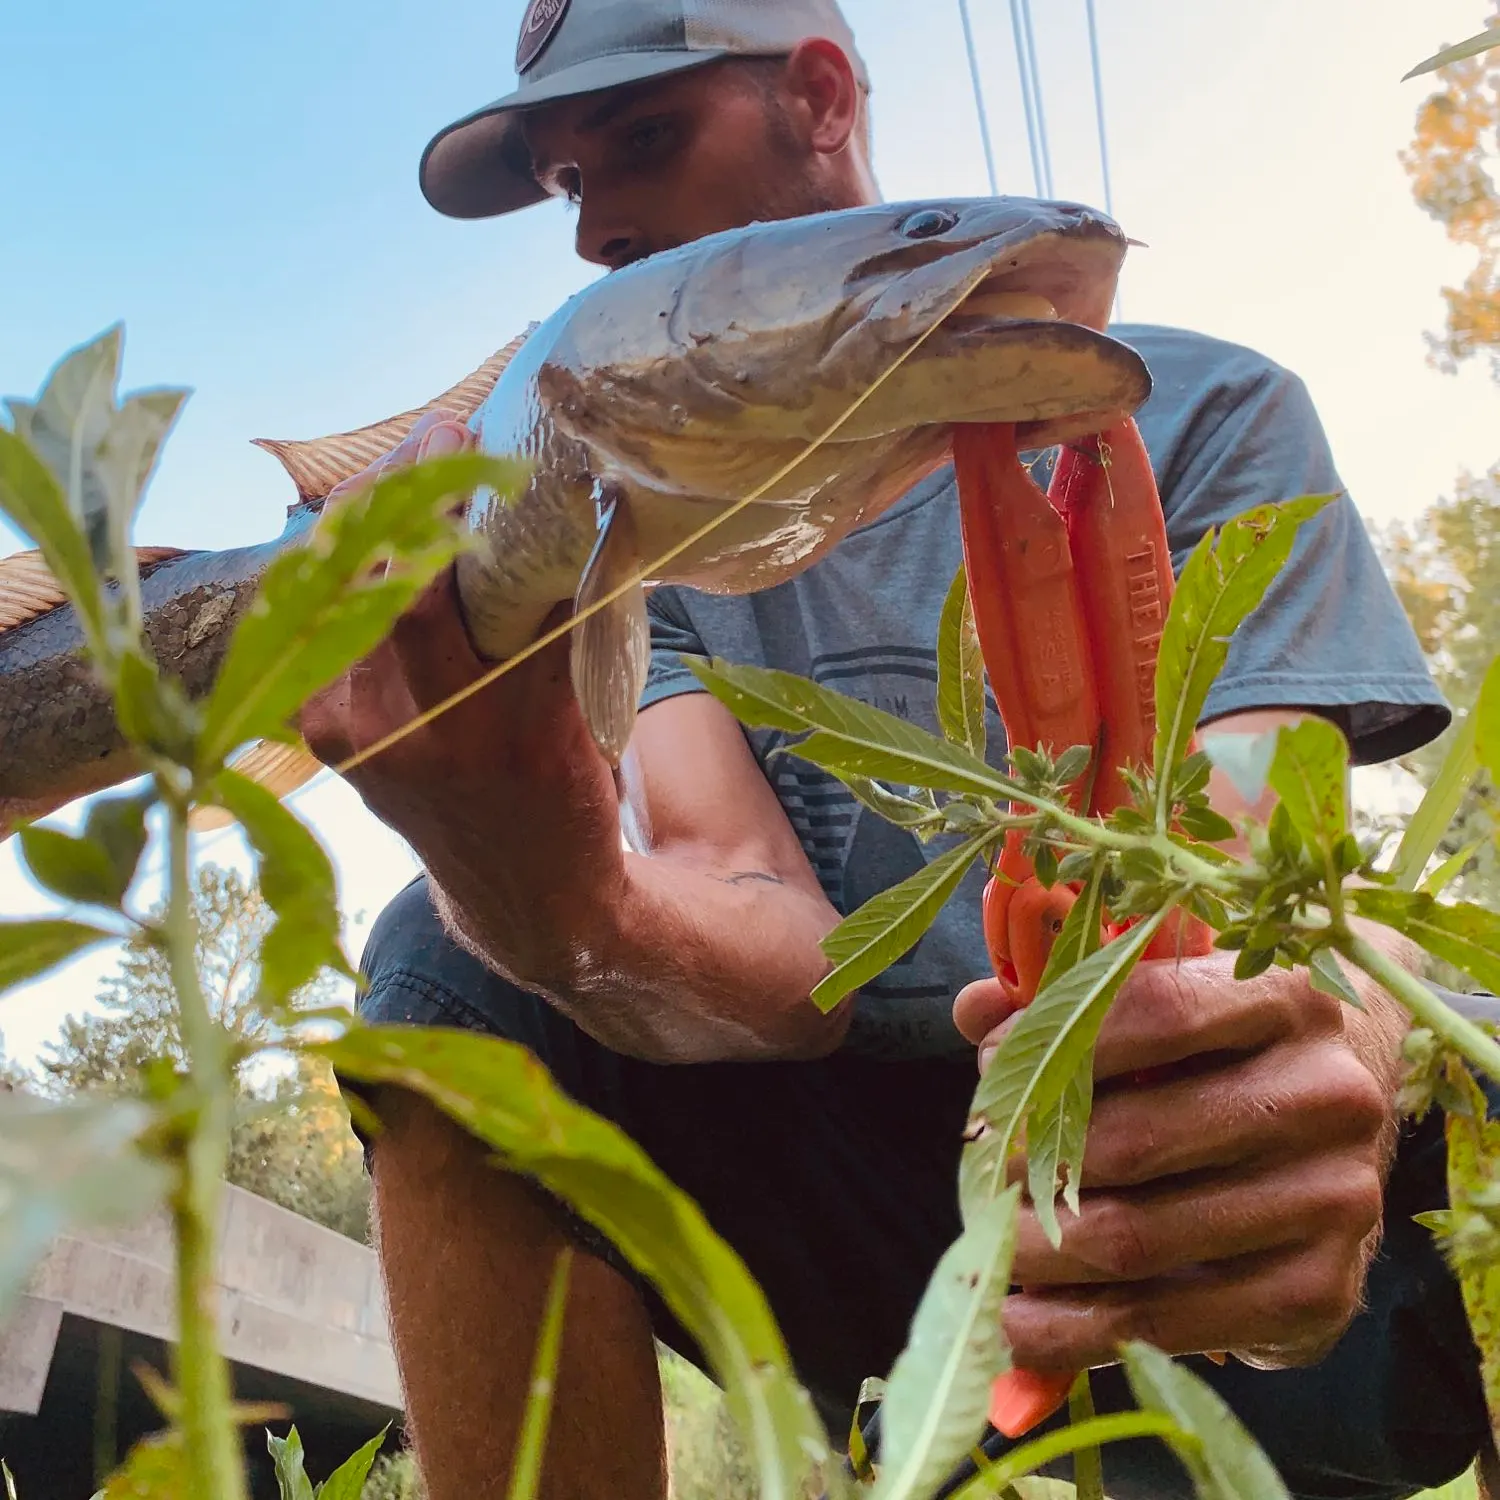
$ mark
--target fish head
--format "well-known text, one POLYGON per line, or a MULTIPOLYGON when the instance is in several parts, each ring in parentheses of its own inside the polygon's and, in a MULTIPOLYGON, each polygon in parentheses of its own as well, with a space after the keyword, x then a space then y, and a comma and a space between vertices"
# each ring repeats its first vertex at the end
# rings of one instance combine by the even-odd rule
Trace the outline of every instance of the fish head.
POLYGON ((756 468, 756 444, 773 457, 788 445, 859 442, 962 421, 1016 422, 1036 447, 1105 426, 1136 409, 1151 390, 1144 361, 1104 330, 1128 241, 1113 220, 1080 204, 1004 197, 884 204, 745 226, 649 258, 598 280, 543 325, 530 367, 538 396, 559 429, 590 446, 601 462, 661 491, 701 495, 714 462, 741 475, 756 468))

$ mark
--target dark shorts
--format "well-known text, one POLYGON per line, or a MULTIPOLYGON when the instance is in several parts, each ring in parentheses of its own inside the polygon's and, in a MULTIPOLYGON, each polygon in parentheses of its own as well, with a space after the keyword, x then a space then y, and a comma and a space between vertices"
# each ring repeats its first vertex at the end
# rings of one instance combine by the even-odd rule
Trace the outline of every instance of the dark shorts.
MULTIPOLYGON (((840 1055, 810 1063, 653 1064, 615 1054, 587 1036, 545 1001, 502 980, 457 946, 442 932, 421 879, 403 890, 376 920, 362 962, 371 982, 359 1009, 369 1022, 454 1026, 487 1032, 527 1046, 571 1097, 620 1126, 698 1206, 747 1264, 772 1305, 800 1374, 842 1439, 862 1379, 885 1373, 905 1339, 910 1319, 937 1259, 959 1231, 956 1185, 962 1127, 977 1078, 973 1056, 897 1064, 840 1055)), ((702 1355, 650 1289, 642 1285, 661 1342, 701 1364, 702 1355)), ((639 1282, 634 1272, 593 1227, 567 1214, 579 1242, 639 1282)))
MULTIPOLYGON (((862 1380, 888 1374, 934 1266, 960 1229, 956 1185, 963 1124, 976 1081, 974 1058, 888 1062, 841 1054, 813 1062, 656 1065, 617 1055, 595 1042, 539 997, 503 981, 452 942, 441 927, 420 878, 398 894, 375 923, 361 963, 370 980, 360 1011, 369 1022, 439 1025, 481 1030, 520 1043, 536 1054, 569 1096, 622 1127, 699 1207, 745 1262, 769 1299, 800 1378, 818 1403, 835 1443, 844 1441, 862 1380)), ((1299 1496, 1389 1497, 1446 1479, 1464 1467, 1485 1437, 1485 1415, 1474 1356, 1455 1283, 1412 1213, 1445 1205, 1441 1124, 1435 1116, 1407 1132, 1389 1191, 1385 1246, 1369 1277, 1368 1305, 1333 1354, 1312 1370, 1269 1372, 1190 1361, 1250 1425, 1299 1496)), ((1157 1443, 1116 1446, 1106 1457, 1106 1477, 1115 1500, 1190 1496, 1184 1474, 1157 1443)), ((593 1228, 563 1210, 581 1246, 619 1267, 642 1290, 659 1340, 702 1366, 701 1352, 652 1291, 593 1228)), ((1095 1372, 1096 1402, 1106 1411, 1134 1406, 1117 1370, 1095 1372)))

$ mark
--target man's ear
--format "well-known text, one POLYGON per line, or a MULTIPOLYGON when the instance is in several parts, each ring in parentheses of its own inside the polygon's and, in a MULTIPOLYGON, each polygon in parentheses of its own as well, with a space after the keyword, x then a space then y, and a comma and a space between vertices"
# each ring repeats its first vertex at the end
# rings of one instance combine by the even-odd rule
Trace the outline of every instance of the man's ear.
POLYGON ((800 42, 788 57, 783 80, 791 111, 809 146, 820 154, 834 155, 844 150, 857 130, 861 105, 861 88, 847 54, 831 40, 812 38, 800 42))

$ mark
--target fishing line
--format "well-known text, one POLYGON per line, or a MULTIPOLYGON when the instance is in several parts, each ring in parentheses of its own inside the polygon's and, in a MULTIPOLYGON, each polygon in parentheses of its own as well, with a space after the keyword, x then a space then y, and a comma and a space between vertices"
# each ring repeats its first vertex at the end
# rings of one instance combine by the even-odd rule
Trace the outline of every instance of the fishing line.
POLYGON ((1019 0, 1020 15, 1025 39, 1026 56, 1035 106, 1038 142, 1043 172, 1044 197, 1051 198, 1055 193, 1043 105, 1043 91, 1034 38, 1030 0, 1019 0))
POLYGON ((998 197, 998 182, 991 137, 970 16, 968 0, 958 0, 972 84, 991 194, 998 197))
POLYGON ((950 307, 904 350, 841 415, 803 450, 760 485, 629 578, 469 684, 331 769, 342 776, 453 708, 566 635, 589 616, 615 602, 760 498, 828 441, 873 394, 891 377, 992 273, 992 267, 985 267, 966 285, 950 307))
POLYGON ((1010 9, 1031 162, 1035 192, 1038 197, 1046 196, 1043 190, 1044 179, 1038 147, 1035 112, 1031 92, 1031 82, 1026 63, 1026 52, 1022 30, 1019 0, 1010 0, 1010 9))
MULTIPOLYGON (((1095 0, 1085 0, 1088 29, 1102 181, 1106 213, 1113 219, 1114 213, 1111 176, 1107 140, 1107 125, 1102 86, 1102 76, 1095 4, 1095 0)), ((1117 279, 1114 304, 1114 320, 1119 321, 1122 317, 1122 293, 1117 279)))

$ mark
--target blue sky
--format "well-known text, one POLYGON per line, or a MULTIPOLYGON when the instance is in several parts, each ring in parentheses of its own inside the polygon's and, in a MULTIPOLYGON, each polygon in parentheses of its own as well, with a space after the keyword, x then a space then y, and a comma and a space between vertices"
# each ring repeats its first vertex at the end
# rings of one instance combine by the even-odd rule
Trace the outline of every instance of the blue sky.
MULTIPOLYGON (((183 0, 53 0, 9 13, 0 65, 0 134, 9 144, 0 250, 0 393, 30 395, 60 353, 122 318, 126 326, 125 386, 185 384, 195 391, 142 511, 137 540, 214 548, 261 540, 279 531, 290 488, 254 436, 305 436, 363 424, 429 398, 594 276, 571 255, 571 220, 559 205, 483 224, 447 222, 428 209, 415 188, 417 156, 437 126, 508 89, 520 0, 451 0, 441 8, 401 0, 188 4, 183 0)), ((1466 262, 1413 204, 1398 160, 1425 88, 1397 80, 1419 57, 1482 27, 1485 0, 1263 0, 1252 8, 1182 0, 1097 0, 1116 217, 1151 248, 1133 252, 1121 286, 1126 318, 1182 325, 1258 347, 1307 379, 1356 503, 1378 523, 1413 513, 1449 489, 1456 473, 1500 458, 1500 394, 1480 369, 1446 378, 1427 368, 1422 334, 1441 320, 1440 284, 1462 277, 1466 262)), ((888 199, 984 193, 986 179, 956 0, 845 0, 874 78, 875 167, 888 199)), ((1102 204, 1083 0, 1033 0, 1057 195, 1102 204)), ((349 790, 324 778, 298 800, 338 862, 347 912, 373 914, 413 868, 402 844, 372 821, 349 790)), ((1003 191, 1033 192, 1005 0, 970 0, 1003 191)), ((104 954, 0 1001, 0 1027, 12 1052, 28 1056, 67 1010, 88 1003, 104 954)), ((0 912, 47 907, 0 845, 0 912)), ((218 838, 211 856, 243 860, 237 840, 218 838)), ((0 553, 19 544, 0 529, 0 553)))

